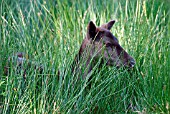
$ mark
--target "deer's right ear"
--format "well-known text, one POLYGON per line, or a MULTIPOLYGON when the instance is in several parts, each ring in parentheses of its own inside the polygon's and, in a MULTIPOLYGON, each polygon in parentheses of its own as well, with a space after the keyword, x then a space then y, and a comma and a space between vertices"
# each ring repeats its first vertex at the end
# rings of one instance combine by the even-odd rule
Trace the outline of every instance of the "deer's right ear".
POLYGON ((87 32, 88 38, 92 38, 93 39, 96 35, 96 26, 91 20, 88 25, 87 32))
POLYGON ((115 20, 112 20, 107 23, 102 25, 101 27, 109 30, 111 29, 115 22, 115 20))

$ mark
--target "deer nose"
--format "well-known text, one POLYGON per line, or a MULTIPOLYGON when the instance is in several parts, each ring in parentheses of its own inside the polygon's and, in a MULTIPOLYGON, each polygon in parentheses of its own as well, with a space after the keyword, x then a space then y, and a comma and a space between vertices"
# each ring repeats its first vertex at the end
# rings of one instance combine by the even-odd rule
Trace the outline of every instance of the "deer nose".
POLYGON ((136 63, 134 59, 131 59, 130 62, 130 64, 129 64, 131 68, 134 67, 134 66, 136 63))

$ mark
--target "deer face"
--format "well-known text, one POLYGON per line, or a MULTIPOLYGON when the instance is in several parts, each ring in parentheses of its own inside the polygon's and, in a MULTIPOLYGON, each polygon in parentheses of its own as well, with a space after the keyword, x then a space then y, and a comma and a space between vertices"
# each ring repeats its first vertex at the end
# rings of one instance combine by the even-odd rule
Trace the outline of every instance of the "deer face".
POLYGON ((90 42, 91 46, 91 48, 90 55, 94 57, 95 58, 102 57, 102 59, 106 61, 106 64, 110 66, 114 66, 118 67, 123 66, 131 68, 134 67, 135 63, 135 60, 121 47, 117 38, 112 34, 110 30, 115 22, 114 20, 113 20, 109 22, 105 24, 104 24, 100 27, 96 27, 96 26, 91 20, 88 25, 86 39, 90 42))

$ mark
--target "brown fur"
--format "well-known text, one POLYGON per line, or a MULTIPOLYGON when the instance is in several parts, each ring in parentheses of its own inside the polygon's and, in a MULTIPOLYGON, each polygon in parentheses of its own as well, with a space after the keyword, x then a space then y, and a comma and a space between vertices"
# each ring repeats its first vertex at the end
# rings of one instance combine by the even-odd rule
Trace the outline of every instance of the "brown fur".
POLYGON ((18 52, 12 56, 8 58, 8 61, 5 67, 4 68, 4 75, 8 76, 7 75, 9 74, 11 67, 10 69, 10 64, 15 65, 15 71, 16 73, 20 73, 23 72, 23 77, 25 80, 27 73, 28 69, 32 67, 36 70, 41 74, 43 71, 43 67, 40 65, 36 65, 36 63, 31 62, 27 60, 24 56, 24 53, 22 52, 18 52))
MULTIPOLYGON (((72 65, 72 72, 75 73, 81 73, 79 74, 84 76, 83 77, 84 79, 91 70, 92 70, 94 65, 92 63, 96 64, 90 60, 94 59, 92 60, 94 61, 98 61, 100 57, 101 59, 102 57, 102 61, 105 61, 108 66, 115 66, 119 68, 119 67, 123 66, 131 68, 135 65, 135 61, 120 45, 117 38, 112 34, 110 30, 116 21, 112 20, 107 23, 102 25, 103 26, 97 27, 91 20, 89 23, 87 27, 87 31, 86 36, 83 41, 80 48, 78 53, 75 58, 72 65), (86 68, 86 70, 82 73, 81 71, 82 69, 80 68, 86 68), (84 64, 80 64, 82 60, 84 64)), ((15 56, 17 64, 17 68, 20 70, 24 71, 23 76, 25 79, 27 69, 32 66, 31 63, 27 62, 26 62, 27 66, 25 69, 23 66, 23 62, 24 64, 26 60, 25 59, 23 55, 23 53, 17 53, 15 56)), ((13 61, 12 58, 9 58, 8 63, 4 69, 4 74, 7 76, 10 68, 8 67, 11 60, 12 61, 13 61)), ((38 69, 41 74, 43 70, 43 68, 42 66, 32 65, 35 66, 35 69, 38 69)), ((58 75, 60 75, 60 74, 58 71, 58 75)))
POLYGON ((92 69, 92 63, 90 62, 92 58, 95 60, 96 60, 101 57, 103 61, 106 61, 107 65, 112 66, 120 67, 123 66, 131 68, 135 65, 135 61, 120 45, 117 38, 112 34, 110 30, 116 21, 112 20, 111 21, 105 24, 104 24, 100 27, 96 27, 96 26, 91 20, 89 23, 87 29, 87 33, 85 38, 82 43, 78 53, 75 58, 72 67, 72 72, 77 72, 81 70, 80 68, 75 68, 76 66, 79 67, 81 58, 85 58, 87 59, 83 59, 84 66, 81 67, 88 67, 88 68, 83 74, 84 77, 86 77, 87 73, 89 73, 92 69))

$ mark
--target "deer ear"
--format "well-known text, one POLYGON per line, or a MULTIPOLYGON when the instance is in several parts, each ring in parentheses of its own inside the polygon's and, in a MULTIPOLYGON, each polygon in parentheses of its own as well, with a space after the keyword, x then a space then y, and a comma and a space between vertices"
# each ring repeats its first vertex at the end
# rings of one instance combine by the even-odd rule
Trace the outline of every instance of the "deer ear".
POLYGON ((87 30, 88 28, 87 33, 88 31, 87 35, 88 34, 90 38, 94 38, 96 34, 96 26, 91 20, 88 25, 88 26, 87 30))
POLYGON ((107 25, 107 29, 110 30, 114 24, 115 22, 115 20, 112 20, 108 22, 107 25))
POLYGON ((102 25, 101 27, 109 30, 111 29, 115 22, 115 20, 112 20, 107 23, 102 25))

